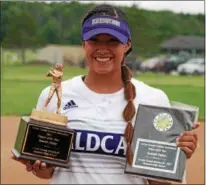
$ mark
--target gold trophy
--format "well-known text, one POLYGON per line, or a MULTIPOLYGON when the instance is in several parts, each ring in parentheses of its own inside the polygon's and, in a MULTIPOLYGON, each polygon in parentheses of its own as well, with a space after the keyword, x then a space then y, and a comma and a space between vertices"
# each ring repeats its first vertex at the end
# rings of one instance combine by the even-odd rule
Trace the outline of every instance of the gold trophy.
POLYGON ((63 75, 63 68, 62 64, 56 64, 55 68, 50 69, 46 76, 48 77, 52 77, 52 83, 48 97, 45 102, 43 110, 39 110, 33 109, 30 117, 24 115, 21 119, 19 126, 15 144, 12 152, 17 158, 32 161, 40 160, 48 164, 65 168, 68 168, 68 163, 73 141, 74 135, 74 130, 67 128, 68 118, 60 114, 60 108, 61 104, 62 92, 61 83, 63 75), (46 108, 55 92, 57 96, 57 109, 56 113, 51 113, 46 111, 46 108))

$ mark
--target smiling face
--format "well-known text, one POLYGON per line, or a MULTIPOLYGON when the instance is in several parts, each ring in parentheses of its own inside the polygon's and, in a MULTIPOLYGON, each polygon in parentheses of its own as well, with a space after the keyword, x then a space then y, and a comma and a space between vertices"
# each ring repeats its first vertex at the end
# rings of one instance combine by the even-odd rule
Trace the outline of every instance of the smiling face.
POLYGON ((123 60, 124 56, 127 51, 131 46, 131 42, 129 41, 128 40, 127 44, 123 44, 114 37, 110 35, 106 34, 101 34, 93 37, 89 40, 83 42, 83 48, 85 52, 85 57, 89 70, 95 73, 100 74, 104 74, 111 73, 118 70, 120 73, 121 71, 121 63, 123 60))

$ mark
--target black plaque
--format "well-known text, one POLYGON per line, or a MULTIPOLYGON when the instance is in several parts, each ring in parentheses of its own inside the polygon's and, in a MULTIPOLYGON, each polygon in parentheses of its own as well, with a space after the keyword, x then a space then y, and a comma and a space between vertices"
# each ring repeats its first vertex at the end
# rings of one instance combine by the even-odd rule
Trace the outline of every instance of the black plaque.
POLYGON ((125 173, 136 174, 145 177, 149 179, 166 180, 180 182, 182 182, 185 168, 186 159, 186 155, 180 148, 176 146, 176 138, 184 131, 193 129, 193 123, 197 120, 198 112, 198 107, 192 107, 185 109, 185 107, 177 106, 179 107, 164 107, 145 105, 140 104, 138 108, 135 123, 134 130, 134 134, 132 140, 131 146, 133 154, 133 161, 132 165, 126 163, 125 169, 125 173))
POLYGON ((14 148, 12 151, 16 157, 32 161, 40 160, 49 164, 66 168, 69 168, 68 162, 73 141, 74 133, 73 129, 69 129, 65 126, 43 122, 35 120, 30 119, 27 117, 22 117, 19 128, 14 148))
POLYGON ((53 129, 52 129, 48 127, 42 127, 38 125, 30 124, 27 129, 28 129, 24 146, 22 152, 22 153, 30 155, 35 155, 39 157, 43 157, 61 161, 68 162, 68 155, 70 147, 70 142, 73 136, 69 133, 61 130, 53 129))

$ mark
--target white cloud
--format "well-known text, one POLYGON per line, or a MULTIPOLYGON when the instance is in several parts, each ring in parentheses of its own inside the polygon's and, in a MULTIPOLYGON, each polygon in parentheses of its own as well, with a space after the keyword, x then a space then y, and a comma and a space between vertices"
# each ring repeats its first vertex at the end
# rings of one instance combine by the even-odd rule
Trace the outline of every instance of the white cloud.
POLYGON ((192 14, 200 13, 204 14, 204 1, 79 1, 83 3, 94 2, 99 4, 100 3, 105 3, 118 5, 123 6, 121 5, 127 6, 131 6, 132 4, 136 4, 141 8, 153 10, 169 10, 175 12, 191 13, 192 14))
POLYGON ((149 9, 162 10, 171 10, 175 12, 193 13, 204 13, 204 1, 145 1, 143 2, 144 1, 140 2, 140 7, 149 9))

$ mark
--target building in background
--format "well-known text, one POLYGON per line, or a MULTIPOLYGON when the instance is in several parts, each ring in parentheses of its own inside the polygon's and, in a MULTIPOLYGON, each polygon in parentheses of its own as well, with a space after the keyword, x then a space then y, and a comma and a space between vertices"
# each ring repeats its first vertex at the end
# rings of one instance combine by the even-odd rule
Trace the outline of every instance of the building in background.
POLYGON ((198 36, 184 36, 180 35, 172 38, 162 43, 161 46, 160 46, 163 51, 170 53, 177 53, 181 51, 186 51, 190 53, 194 56, 198 54, 199 55, 204 55, 205 48, 204 43, 204 37, 198 36))
POLYGON ((84 55, 83 50, 81 46, 68 46, 62 45, 50 44, 42 48, 37 51, 37 58, 36 58, 38 62, 42 61, 43 62, 47 62, 53 64, 57 63, 61 63, 65 65, 81 66, 83 61, 84 61, 84 55))

